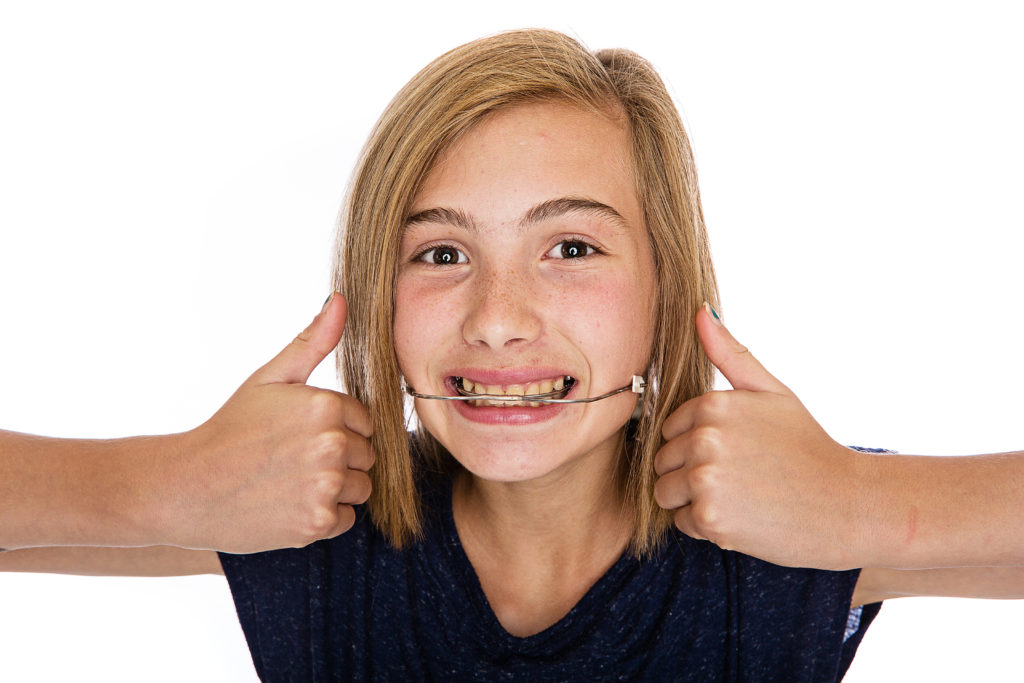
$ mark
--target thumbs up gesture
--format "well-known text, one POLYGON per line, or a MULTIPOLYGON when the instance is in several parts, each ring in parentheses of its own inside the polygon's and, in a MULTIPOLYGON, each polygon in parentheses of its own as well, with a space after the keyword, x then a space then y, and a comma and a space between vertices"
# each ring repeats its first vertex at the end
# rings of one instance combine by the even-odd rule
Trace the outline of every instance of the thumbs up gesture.
POLYGON ((662 431, 666 442, 656 457, 655 499, 662 508, 674 510, 675 525, 686 534, 781 565, 840 569, 858 566, 853 549, 858 540, 858 464, 865 455, 839 445, 827 435, 792 392, 765 369, 749 351, 734 339, 707 304, 697 313, 697 332, 708 357, 732 385, 732 391, 713 391, 684 403, 665 421, 662 431))
POLYGON ((298 547, 345 532, 354 522, 353 504, 365 503, 372 489, 367 471, 375 460, 368 440, 373 429, 367 409, 353 397, 304 384, 314 369, 339 343, 346 321, 346 301, 334 294, 314 321, 272 360, 255 372, 207 423, 182 435, 175 455, 158 465, 160 495, 165 499, 158 522, 171 545, 245 553, 283 547, 298 547))

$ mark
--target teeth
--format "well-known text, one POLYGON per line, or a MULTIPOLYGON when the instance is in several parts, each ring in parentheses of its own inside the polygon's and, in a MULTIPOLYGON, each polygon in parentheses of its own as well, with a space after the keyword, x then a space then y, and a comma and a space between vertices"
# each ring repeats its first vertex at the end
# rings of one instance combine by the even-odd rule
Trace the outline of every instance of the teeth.
MULTIPOLYGON (((566 385, 566 375, 555 379, 547 379, 527 384, 512 384, 505 387, 498 385, 485 385, 481 383, 475 383, 465 378, 459 378, 458 382, 463 392, 468 393, 502 396, 518 396, 544 394, 554 391, 562 391, 566 385)), ((493 399, 478 399, 469 401, 470 405, 479 407, 483 406, 510 407, 522 406, 539 407, 542 403, 535 401, 505 401, 493 399)))

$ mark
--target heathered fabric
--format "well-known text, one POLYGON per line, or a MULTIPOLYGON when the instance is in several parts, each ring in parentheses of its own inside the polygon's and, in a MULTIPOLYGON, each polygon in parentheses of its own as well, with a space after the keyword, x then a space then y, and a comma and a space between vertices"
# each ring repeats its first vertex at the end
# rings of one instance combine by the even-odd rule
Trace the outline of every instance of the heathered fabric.
POLYGON ((496 619, 460 543, 451 513, 451 485, 447 480, 423 492, 428 519, 424 540, 400 552, 393 550, 360 509, 356 526, 340 537, 304 548, 247 555, 220 555, 257 672, 263 681, 568 681, 633 680, 666 681, 833 681, 841 679, 879 605, 869 605, 853 621, 849 607, 858 573, 783 568, 674 533, 654 559, 642 561, 623 555, 564 618, 543 632, 522 639, 508 634, 496 619), (849 621, 856 630, 844 638, 849 621))

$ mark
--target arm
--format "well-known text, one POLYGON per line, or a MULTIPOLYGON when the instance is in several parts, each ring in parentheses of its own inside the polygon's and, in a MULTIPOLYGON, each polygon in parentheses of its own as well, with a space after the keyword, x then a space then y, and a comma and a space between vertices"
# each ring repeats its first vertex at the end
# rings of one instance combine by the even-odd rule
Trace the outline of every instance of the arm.
POLYGON ((152 480, 151 471, 154 465, 179 457, 184 444, 183 435, 105 440, 57 439, 0 431, 0 546, 9 549, 38 546, 84 545, 147 545, 161 535, 150 518, 159 501, 160 487, 152 480))
POLYGON ((204 550, 191 550, 167 546, 154 546, 142 548, 86 547, 34 548, 8 551, 0 554, 0 571, 66 574, 89 576, 123 576, 146 577, 177 576, 204 574, 224 574, 216 552, 204 550))
POLYGON ((767 372, 705 308, 697 316, 698 332, 708 356, 731 383, 735 391, 713 392, 687 402, 667 419, 662 431, 667 442, 656 459, 656 498, 661 506, 675 511, 675 522, 685 533, 780 564, 835 569, 869 566, 911 568, 1024 564, 1024 453, 938 458, 859 453, 839 445, 826 434, 791 391, 767 372))
POLYGON ((860 488, 866 495, 868 512, 859 536, 863 549, 858 552, 864 566, 908 568, 949 567, 982 567, 1024 565, 1024 452, 952 457, 859 454, 860 488))
POLYGON ((922 570, 913 570, 878 568, 862 569, 852 600, 852 607, 893 598, 921 596, 996 599, 1024 599, 1024 566, 1000 566, 996 567, 957 567, 922 570))
POLYGON ((192 431, 177 435, 109 440, 51 439, 0 431, 0 548, 79 545, 106 546, 170 545, 191 548, 246 552, 306 544, 347 531, 354 520, 353 504, 364 502, 371 491, 367 471, 374 461, 368 439, 373 431, 366 408, 349 396, 304 385, 310 373, 337 344, 344 329, 346 308, 342 296, 333 297, 313 323, 276 357, 250 377, 212 418, 192 431))

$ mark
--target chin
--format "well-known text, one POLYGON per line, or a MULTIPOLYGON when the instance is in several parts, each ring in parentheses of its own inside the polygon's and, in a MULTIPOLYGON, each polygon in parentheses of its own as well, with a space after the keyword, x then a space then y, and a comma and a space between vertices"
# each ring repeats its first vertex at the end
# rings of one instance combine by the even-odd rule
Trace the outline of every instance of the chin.
POLYGON ((421 423, 468 472, 483 480, 497 482, 521 482, 539 479, 572 465, 618 459, 621 455, 617 450, 620 436, 632 408, 626 405, 612 411, 606 409, 583 412, 579 406, 556 405, 517 410, 508 408, 474 409, 515 417, 521 412, 544 413, 549 408, 555 409, 544 418, 529 420, 524 424, 490 423, 485 420, 465 420, 457 405, 448 415, 442 410, 419 413, 421 423))
POLYGON ((505 444, 499 447, 487 448, 470 448, 457 446, 449 451, 455 459, 469 472, 476 477, 488 481, 506 483, 529 481, 540 478, 550 473, 563 464, 564 452, 553 454, 533 448, 518 448, 513 444, 505 444), (559 460, 555 460, 552 455, 559 456, 559 460))

